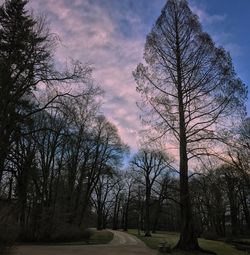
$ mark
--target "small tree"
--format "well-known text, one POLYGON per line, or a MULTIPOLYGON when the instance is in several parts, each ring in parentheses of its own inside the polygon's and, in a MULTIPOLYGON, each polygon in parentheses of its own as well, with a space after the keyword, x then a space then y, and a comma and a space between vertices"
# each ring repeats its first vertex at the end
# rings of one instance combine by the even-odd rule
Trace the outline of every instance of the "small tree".
POLYGON ((217 48, 209 35, 203 32, 197 17, 189 8, 186 0, 168 0, 151 32, 147 37, 145 48, 144 57, 146 64, 139 64, 134 74, 138 92, 142 95, 141 109, 147 114, 142 118, 149 124, 154 125, 161 135, 172 134, 178 143, 179 147, 180 191, 181 215, 181 233, 177 247, 184 250, 200 250, 194 228, 188 182, 189 159, 208 153, 204 141, 215 140, 218 136, 218 124, 227 121, 229 116, 235 116, 239 112, 244 112, 244 103, 246 96, 246 87, 236 75, 230 56, 223 48, 217 48))

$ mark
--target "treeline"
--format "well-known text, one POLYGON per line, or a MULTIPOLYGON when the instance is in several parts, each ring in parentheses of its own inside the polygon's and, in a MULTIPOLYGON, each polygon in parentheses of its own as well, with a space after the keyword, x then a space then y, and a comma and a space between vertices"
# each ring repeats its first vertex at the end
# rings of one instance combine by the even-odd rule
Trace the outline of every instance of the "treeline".
POLYGON ((43 18, 35 17, 27 9, 27 0, 7 0, 0 8, 0 91, 1 95, 0 108, 0 224, 1 242, 7 242, 16 238, 27 241, 76 239, 81 237, 82 231, 88 224, 89 215, 93 214, 92 203, 92 197, 104 174, 113 173, 121 166, 124 154, 128 152, 128 147, 121 141, 116 128, 101 112, 100 108, 103 92, 94 82, 91 77, 91 67, 78 62, 66 63, 64 70, 58 70, 54 54, 56 47, 57 39, 50 31, 43 18))
MULTIPOLYGON (((191 205, 193 209, 193 216, 195 219, 195 232, 197 236, 211 239, 228 238, 234 238, 238 236, 248 236, 250 233, 250 199, 249 149, 249 137, 250 124, 248 118, 231 136, 224 140, 226 145, 223 154, 211 156, 209 160, 204 159, 203 163, 197 172, 189 173, 189 178, 191 205)), ((102 182, 102 188, 106 191, 105 195, 103 211, 97 215, 103 215, 104 223, 98 222, 97 227, 101 229, 108 226, 114 229, 120 228, 125 231, 129 228, 137 228, 139 234, 149 236, 153 233, 160 230, 179 232, 181 228, 180 205, 180 200, 179 196, 180 188, 179 183, 178 170, 173 167, 174 163, 169 156, 159 150, 151 149, 141 149, 130 161, 128 170, 121 176, 120 181, 116 179, 116 187, 115 189, 106 182, 102 182), (117 200, 120 207, 120 212, 116 220, 116 210, 112 211, 108 210, 110 204, 117 205, 117 200)), ((98 196, 93 196, 94 203, 98 202, 98 196)))

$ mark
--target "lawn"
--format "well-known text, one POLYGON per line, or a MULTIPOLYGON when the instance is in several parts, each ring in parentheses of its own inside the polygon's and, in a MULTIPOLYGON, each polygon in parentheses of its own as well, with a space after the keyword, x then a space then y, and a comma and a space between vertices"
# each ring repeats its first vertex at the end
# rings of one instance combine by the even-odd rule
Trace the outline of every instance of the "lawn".
MULTIPOLYGON (((171 247, 174 247, 177 242, 179 237, 179 233, 169 232, 159 232, 155 234, 152 234, 152 237, 150 237, 138 236, 137 231, 138 230, 129 230, 129 233, 135 235, 143 241, 149 248, 154 249, 158 249, 158 243, 167 241, 170 245, 171 243, 171 247)), ((223 242, 219 241, 215 241, 203 239, 199 239, 199 243, 202 248, 208 250, 216 252, 219 255, 245 255, 246 253, 242 251, 237 250, 232 246, 223 242)), ((180 255, 189 254, 191 253, 180 252, 176 252, 173 254, 180 255)))

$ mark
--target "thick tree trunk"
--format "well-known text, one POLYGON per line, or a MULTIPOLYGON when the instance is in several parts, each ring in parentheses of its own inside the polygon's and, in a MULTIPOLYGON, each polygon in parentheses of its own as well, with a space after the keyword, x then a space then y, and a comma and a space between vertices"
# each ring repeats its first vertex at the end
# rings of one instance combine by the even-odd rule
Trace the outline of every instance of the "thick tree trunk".
POLYGON ((192 211, 189 193, 188 174, 187 154, 186 151, 185 143, 181 144, 180 151, 180 188, 181 220, 181 229, 180 238, 176 248, 189 251, 195 250, 199 250, 198 240, 196 235, 195 232, 192 215, 192 211))
POLYGON ((178 93, 179 115, 179 136, 180 140, 179 143, 180 165, 179 163, 180 171, 180 192, 181 230, 179 242, 177 243, 176 248, 189 251, 200 250, 197 237, 195 231, 192 216, 192 210, 191 206, 189 190, 188 167, 187 144, 187 139, 185 117, 185 112, 183 100, 183 92, 181 58, 180 48, 179 35, 178 18, 176 17, 175 27, 176 31, 176 51, 177 83, 178 93))

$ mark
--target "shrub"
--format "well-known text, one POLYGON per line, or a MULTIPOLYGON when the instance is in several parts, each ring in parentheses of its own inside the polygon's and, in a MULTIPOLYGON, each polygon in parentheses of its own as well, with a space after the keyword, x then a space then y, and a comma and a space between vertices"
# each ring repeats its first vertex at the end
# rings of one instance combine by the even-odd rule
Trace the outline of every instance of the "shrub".
POLYGON ((56 229, 55 233, 51 235, 51 241, 56 242, 67 242, 80 241, 84 241, 89 242, 90 239, 92 234, 92 231, 87 229, 85 230, 78 226, 69 224, 62 224, 61 226, 56 229))
POLYGON ((219 239, 219 237, 216 233, 211 231, 212 232, 206 232, 202 234, 202 236, 204 239, 211 240, 215 240, 215 241, 219 239))
POLYGON ((93 236, 93 231, 89 229, 85 229, 82 233, 82 237, 84 241, 85 241, 89 244, 92 234, 93 236))
POLYGON ((2 254, 13 245, 18 235, 18 229, 16 225, 12 224, 11 224, 4 223, 0 224, 0 254, 2 254))

